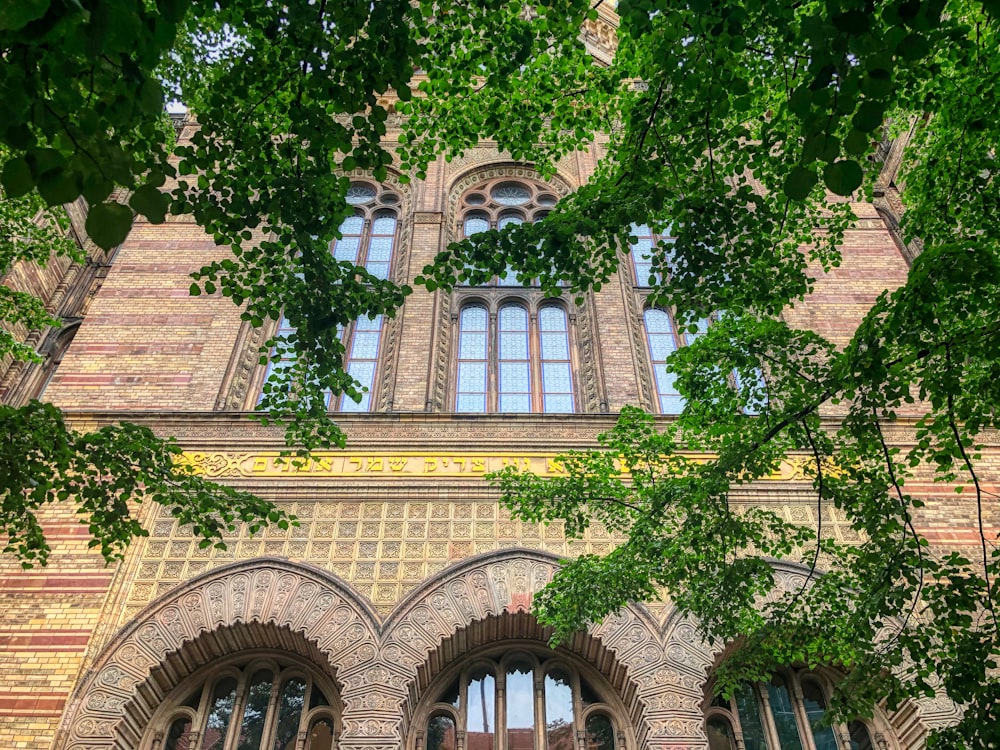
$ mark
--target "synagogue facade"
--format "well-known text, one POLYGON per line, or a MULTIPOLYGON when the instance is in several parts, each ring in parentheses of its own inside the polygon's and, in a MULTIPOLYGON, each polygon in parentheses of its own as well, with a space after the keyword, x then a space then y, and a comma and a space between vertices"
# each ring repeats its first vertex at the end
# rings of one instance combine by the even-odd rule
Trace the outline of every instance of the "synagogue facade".
MULTIPOLYGON (((78 430, 126 419, 179 439, 187 462, 204 475, 271 499, 301 519, 299 527, 238 534, 224 549, 203 549, 166 509, 150 506, 140 511, 149 536, 134 543, 121 563, 108 566, 86 546, 86 529, 69 509, 54 509, 45 524, 53 550, 49 566, 22 572, 13 560, 0 559, 0 747, 39 750, 756 750, 915 750, 931 728, 955 719, 951 703, 933 697, 831 728, 818 725, 837 673, 789 668, 725 701, 711 697, 712 669, 719 655, 667 601, 633 605, 555 649, 531 612, 532 599, 566 556, 608 552, 620 539, 596 523, 579 539, 567 539, 560 528, 512 520, 482 475, 508 465, 557 476, 559 451, 592 446, 624 405, 636 404, 669 420, 684 406, 662 364, 669 352, 690 342, 667 310, 647 304, 648 250, 670 239, 636 226, 637 245, 622 249, 618 276, 577 305, 505 278, 447 293, 414 291, 396 317, 358 321, 343 332, 349 372, 368 389, 362 402, 329 399, 350 441, 344 451, 319 454, 300 468, 276 460, 283 445, 281 430, 248 420, 272 366, 260 364, 260 348, 285 322, 252 329, 229 299, 214 295, 189 297, 190 273, 227 253, 187 217, 152 225, 139 218, 123 245, 83 266, 56 267, 34 277, 22 269, 16 282, 40 290, 67 325, 35 340, 44 362, 7 368, 0 383, 0 398, 16 405, 36 396, 58 405, 78 430)), ((392 174, 382 183, 354 173, 348 199, 356 208, 330 252, 381 277, 409 283, 448 243, 487 228, 537 220, 592 173, 602 149, 566 157, 547 181, 485 142, 464 157, 432 164, 424 180, 405 184, 392 174)), ((840 267, 819 275, 814 293, 784 317, 843 344, 879 293, 904 282, 912 253, 894 234, 900 205, 893 181, 900 148, 888 145, 877 204, 856 203, 840 267)), ((857 534, 833 508, 818 506, 800 457, 790 455, 775 474, 733 494, 734 505, 761 505, 849 541, 857 534)), ((921 532, 944 549, 972 546, 972 513, 932 500, 917 521, 921 532)), ((779 564, 777 583, 788 590, 800 586, 806 570, 779 564)), ((900 446, 912 439, 904 420, 886 430, 900 446)), ((594 27, 591 41, 599 52, 604 31, 594 27)), ((189 138, 196 124, 184 122, 179 137, 189 138)))

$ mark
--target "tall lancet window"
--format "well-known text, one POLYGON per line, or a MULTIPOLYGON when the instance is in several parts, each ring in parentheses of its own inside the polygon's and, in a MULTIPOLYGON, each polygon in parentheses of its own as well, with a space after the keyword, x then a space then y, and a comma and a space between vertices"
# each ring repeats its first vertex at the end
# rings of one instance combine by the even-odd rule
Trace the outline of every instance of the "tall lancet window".
MULTIPOLYGON (((360 267, 377 279, 388 279, 392 273, 395 253, 398 245, 400 196, 392 190, 372 183, 357 181, 351 184, 346 196, 347 203, 354 207, 354 214, 346 218, 339 226, 340 237, 331 243, 330 252, 337 261, 360 267)), ((357 402, 343 394, 334 399, 329 392, 325 392, 325 404, 328 409, 346 412, 366 412, 375 408, 382 339, 383 317, 379 315, 372 317, 363 317, 340 330, 341 340, 345 348, 344 367, 362 388, 362 398, 357 402)), ((289 366, 294 359, 291 353, 283 353, 280 360, 269 362, 264 379, 265 383, 275 375, 276 371, 289 366)), ((283 315, 275 332, 277 338, 285 338, 296 332, 283 315)))

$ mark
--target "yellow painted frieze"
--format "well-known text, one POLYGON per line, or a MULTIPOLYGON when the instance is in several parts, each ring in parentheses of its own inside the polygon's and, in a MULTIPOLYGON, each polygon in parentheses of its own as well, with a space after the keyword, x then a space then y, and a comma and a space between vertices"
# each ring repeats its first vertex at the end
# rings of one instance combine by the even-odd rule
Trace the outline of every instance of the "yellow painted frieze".
MULTIPOLYGON (((236 477, 257 478, 276 478, 299 477, 303 478, 344 477, 411 478, 476 477, 511 466, 543 476, 564 476, 566 472, 557 455, 552 453, 461 452, 439 453, 415 452, 316 452, 304 461, 294 462, 277 452, 234 453, 188 451, 181 456, 180 464, 189 466, 195 473, 212 478, 236 477)), ((811 478, 812 458, 795 456, 784 459, 777 471, 767 477, 766 481, 806 480, 811 478)), ((703 461, 712 458, 707 454, 688 454, 684 457, 693 461, 703 461)))

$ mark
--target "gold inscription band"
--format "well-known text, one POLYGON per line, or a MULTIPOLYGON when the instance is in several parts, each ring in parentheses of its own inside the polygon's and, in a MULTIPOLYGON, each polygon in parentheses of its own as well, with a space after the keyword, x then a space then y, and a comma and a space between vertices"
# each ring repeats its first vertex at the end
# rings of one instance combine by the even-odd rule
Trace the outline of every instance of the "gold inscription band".
MULTIPOLYGON (((406 477, 471 477, 480 476, 511 466, 543 476, 564 476, 566 472, 556 454, 536 453, 434 453, 399 452, 389 453, 365 452, 318 452, 299 466, 288 459, 281 459, 279 452, 241 453, 201 452, 183 452, 178 463, 189 467, 197 474, 211 478, 236 477, 258 478, 263 477, 288 478, 356 477, 363 476, 379 478, 406 477)), ((765 481, 811 480, 813 458, 794 456, 783 459, 778 471, 767 477, 765 481)), ((697 461, 712 458, 707 454, 685 454, 686 459, 697 461)))

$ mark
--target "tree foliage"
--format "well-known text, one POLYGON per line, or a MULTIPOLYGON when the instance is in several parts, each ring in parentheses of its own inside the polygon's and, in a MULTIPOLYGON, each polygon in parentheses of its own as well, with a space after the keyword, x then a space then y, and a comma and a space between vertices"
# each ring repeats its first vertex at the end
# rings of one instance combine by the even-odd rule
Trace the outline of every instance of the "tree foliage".
POLYGON ((47 562, 50 551, 36 513, 53 502, 73 502, 92 536, 89 546, 98 548, 107 561, 121 558, 129 541, 148 535, 135 515, 139 504, 148 501, 165 506, 179 523, 189 525, 202 546, 226 547, 222 536, 234 533, 242 522, 255 534, 269 520, 284 529, 297 521, 254 495, 212 482, 192 473, 179 459, 182 449, 174 440, 160 440, 147 427, 126 423, 108 426, 84 434, 68 429, 58 408, 35 400, 21 409, 0 405, 0 422, 4 437, 0 451, 0 505, 7 542, 2 551, 15 554, 26 568, 47 562))
POLYGON ((36 194, 51 206, 82 196, 91 206, 88 230, 99 245, 111 247, 126 235, 132 211, 107 200, 116 184, 132 191, 128 206, 156 223, 168 213, 190 214, 233 255, 196 273, 194 291, 227 295, 257 327, 284 312, 297 334, 265 345, 299 354, 285 381, 264 394, 265 419, 283 421, 295 446, 341 444, 345 436, 321 411, 323 388, 358 394, 344 367, 338 327, 362 315, 393 314, 410 290, 333 259, 327 249, 348 209, 343 200, 354 168, 382 180, 392 166, 420 178, 432 158, 458 156, 485 138, 547 175, 574 149, 597 148, 602 156, 595 178, 564 200, 540 223, 485 233, 450 247, 416 280, 431 291, 485 280, 510 266, 554 296, 599 289, 613 274, 634 222, 677 239, 654 255, 651 303, 672 306, 685 326, 713 313, 720 323, 669 361, 689 404, 683 416, 663 430, 631 410, 604 440, 604 451, 569 457, 570 477, 549 482, 507 474, 499 482, 515 515, 532 520, 564 519, 571 534, 596 519, 629 535, 629 542, 603 558, 587 557, 568 563, 537 604, 540 616, 563 635, 663 586, 681 609, 696 615, 709 639, 743 644, 718 671, 722 690, 791 662, 839 664, 850 672, 838 695, 845 714, 938 689, 966 708, 961 724, 936 736, 943 747, 985 747, 998 744, 996 542, 985 531, 991 496, 977 462, 982 432, 996 429, 1000 359, 1000 194, 997 189, 998 7, 996 0, 806 0, 619 0, 618 49, 609 65, 592 63, 579 32, 598 4, 582 0, 452 2, 271 0, 30 0, 0 9, 0 141, 10 149, 0 180, 7 199, 36 194), (811 291, 814 271, 838 265, 841 240, 853 217, 848 197, 871 197, 878 175, 877 144, 914 127, 904 166, 904 237, 923 245, 905 286, 880 297, 846 348, 786 325, 780 313, 811 291), (767 474, 789 450, 812 455, 817 505, 836 507, 865 538, 847 548, 763 511, 737 513, 727 504, 731 488, 767 474), (980 525, 976 559, 932 550, 914 529, 923 498, 909 493, 906 482, 930 477, 960 488, 980 525), (756 603, 772 584, 768 557, 801 559, 811 568, 810 585, 762 609, 756 603), (192 105, 200 126, 190 144, 172 145, 160 113, 167 95, 192 105), (889 445, 881 428, 909 408, 919 414, 912 448, 889 445), (405 119, 398 145, 386 140, 390 101, 405 119), (678 457, 691 449, 718 456, 698 465, 678 457))

